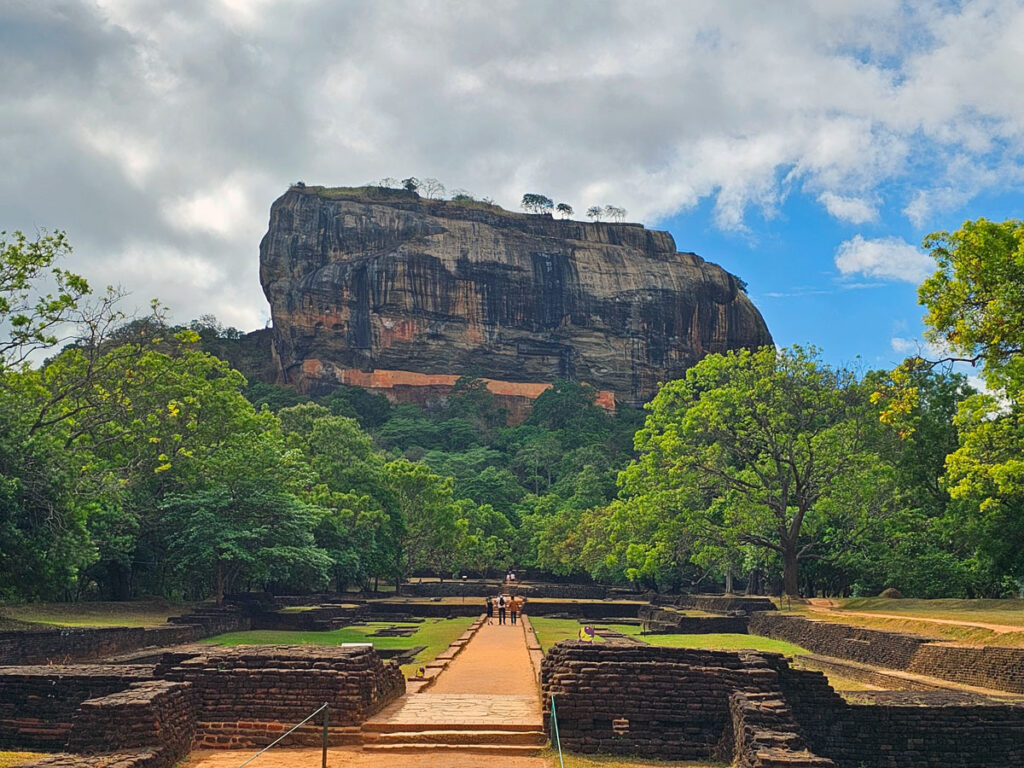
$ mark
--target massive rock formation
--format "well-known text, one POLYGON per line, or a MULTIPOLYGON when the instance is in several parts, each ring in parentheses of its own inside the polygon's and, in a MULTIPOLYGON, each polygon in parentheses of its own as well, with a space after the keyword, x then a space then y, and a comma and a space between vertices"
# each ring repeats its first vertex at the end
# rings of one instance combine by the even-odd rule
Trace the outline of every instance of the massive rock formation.
POLYGON ((461 374, 486 378, 496 394, 533 398, 558 377, 586 382, 602 392, 603 405, 615 400, 638 405, 655 394, 658 383, 679 377, 704 355, 741 347, 755 348, 772 342, 764 321, 733 275, 691 253, 678 253, 671 235, 634 224, 587 223, 512 213, 484 203, 432 201, 399 190, 292 188, 272 205, 269 230, 261 243, 261 281, 272 310, 274 351, 281 381, 315 393, 342 383, 384 389, 397 399, 423 399, 417 392, 444 392, 461 374))

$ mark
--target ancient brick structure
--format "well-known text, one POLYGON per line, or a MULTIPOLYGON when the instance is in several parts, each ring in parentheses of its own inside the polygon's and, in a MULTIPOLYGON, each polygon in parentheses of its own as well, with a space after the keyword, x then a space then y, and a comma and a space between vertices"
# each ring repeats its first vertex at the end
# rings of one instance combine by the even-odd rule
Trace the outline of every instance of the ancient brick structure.
POLYGON ((748 634, 748 619, 747 615, 737 616, 689 616, 676 610, 649 606, 640 609, 639 616, 649 627, 651 631, 657 633, 698 634, 719 633, 748 634))
POLYGON ((0 749, 9 748, 48 750, 59 750, 65 747, 75 713, 83 701, 121 691, 134 682, 149 680, 152 676, 152 666, 105 665, 73 666, 47 666, 0 667, 0 749))
MULTIPOLYGON (((323 703, 328 703, 330 740, 334 745, 352 741, 361 723, 404 692, 405 683, 397 664, 385 663, 371 647, 261 646, 230 648, 211 648, 205 655, 186 659, 166 671, 166 679, 192 683, 196 704, 197 738, 208 746, 252 746, 265 745, 281 734, 284 725, 298 723, 323 703)), ((305 732, 296 732, 291 743, 319 742, 319 730, 311 725, 305 732)))
POLYGON ((147 628, 137 627, 59 628, 43 630, 0 632, 0 665, 48 664, 99 659, 148 647, 161 647, 194 642, 220 633, 250 629, 248 616, 238 610, 213 608, 174 617, 164 626, 147 628))
POLYGON ((917 651, 922 644, 929 642, 929 638, 856 627, 824 621, 815 621, 779 613, 755 613, 750 620, 749 631, 754 634, 788 641, 819 654, 896 669, 906 669, 917 651))
POLYGON ((780 654, 644 647, 605 647, 569 642, 554 645, 542 665, 542 684, 548 717, 554 695, 563 747, 576 751, 639 755, 670 759, 736 759, 740 765, 775 768, 783 766, 857 768, 998 768, 1024 764, 1024 705, 980 700, 967 704, 960 696, 931 691, 882 704, 849 704, 834 691, 820 672, 793 669, 780 654))
POLYGON ((173 764, 189 753, 195 733, 195 702, 190 684, 165 681, 149 681, 133 684, 124 691, 83 701, 75 713, 67 743, 68 751, 80 753, 101 753, 118 752, 157 747, 165 752, 166 759, 173 764))
POLYGON ((727 595, 706 595, 695 594, 691 595, 652 595, 652 603, 662 605, 669 605, 686 610, 699 610, 711 613, 727 614, 744 613, 752 613, 758 611, 775 611, 776 607, 770 598, 757 596, 727 595))
POLYGON ((958 646, 939 639, 856 627, 832 622, 818 621, 776 613, 756 613, 751 617, 749 631, 754 634, 789 641, 822 655, 921 674, 957 683, 1017 693, 1024 693, 1024 648, 958 646))

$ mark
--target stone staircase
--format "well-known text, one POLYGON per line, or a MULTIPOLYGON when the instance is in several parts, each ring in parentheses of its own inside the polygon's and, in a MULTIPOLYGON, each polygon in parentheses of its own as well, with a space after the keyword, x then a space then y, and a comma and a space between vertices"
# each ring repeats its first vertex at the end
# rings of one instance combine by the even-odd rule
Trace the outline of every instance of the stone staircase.
POLYGON ((395 754, 411 753, 438 754, 457 752, 512 756, 535 756, 548 744, 538 706, 530 696, 498 696, 463 694, 436 694, 422 693, 406 697, 362 725, 363 750, 368 751, 395 754))
POLYGON ((504 728, 499 724, 448 724, 441 726, 434 724, 398 724, 378 730, 363 729, 363 750, 368 751, 395 754, 409 753, 430 754, 441 754, 453 751, 497 755, 529 756, 538 754, 547 744, 547 737, 543 730, 527 726, 514 724, 504 728))

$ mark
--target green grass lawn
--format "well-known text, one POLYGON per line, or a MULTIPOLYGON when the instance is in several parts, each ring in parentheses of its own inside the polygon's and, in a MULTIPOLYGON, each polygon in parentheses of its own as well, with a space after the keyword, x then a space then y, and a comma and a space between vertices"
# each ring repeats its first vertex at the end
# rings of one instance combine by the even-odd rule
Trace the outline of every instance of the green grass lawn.
POLYGON ((932 600, 869 598, 852 598, 839 602, 833 613, 814 611, 806 606, 794 604, 792 613, 816 620, 836 622, 855 626, 935 637, 969 645, 989 645, 1013 647, 1024 647, 1024 600, 981 600, 940 599, 932 600), (981 627, 930 622, 923 619, 941 619, 950 621, 977 622, 1006 626, 1015 630, 1001 632, 981 627), (856 615, 858 613, 874 613, 897 617, 856 615))
POLYGON ((407 675, 416 668, 432 660, 464 632, 475 621, 471 616, 451 619, 427 619, 421 624, 411 624, 404 622, 372 622, 359 626, 347 627, 331 631, 293 631, 259 630, 221 634, 203 641, 212 644, 227 646, 250 645, 299 645, 303 644, 324 645, 339 645, 343 643, 372 643, 376 649, 405 649, 417 646, 427 646, 415 658, 414 663, 401 667, 407 675), (390 626, 417 626, 416 632, 409 637, 368 637, 378 629, 390 626))
POLYGON ((195 604, 174 604, 161 600, 148 601, 57 603, 42 603, 18 605, 0 605, 0 615, 22 622, 71 627, 104 627, 119 626, 134 627, 157 626, 165 624, 168 618, 188 612, 195 604))
POLYGON ((674 634, 640 635, 639 628, 631 627, 634 631, 627 633, 635 635, 652 645, 663 647, 677 647, 719 650, 752 650, 781 653, 790 656, 811 653, 804 648, 787 642, 755 635, 718 633, 706 634, 674 634))
MULTIPOLYGON (((563 753, 565 768, 726 768, 726 763, 662 761, 649 759, 603 755, 585 755, 573 753, 563 753)), ((554 765, 558 766, 558 753, 554 750, 550 750, 544 755, 552 760, 554 765)))
MULTIPOLYGON (((579 629, 585 625, 575 619, 569 619, 538 617, 531 616, 530 620, 542 649, 546 652, 548 648, 560 641, 570 639, 578 639, 579 629)), ((602 622, 600 626, 621 630, 622 625, 613 625, 602 622)), ((603 642, 599 636, 595 638, 595 642, 603 642)), ((598 626, 596 622, 591 622, 590 626, 598 626)))
POLYGON ((937 618, 961 621, 988 623, 1024 628, 1024 600, 1018 599, 931 599, 851 598, 843 601, 836 610, 893 614, 910 617, 937 618))
POLYGON ((12 768, 26 764, 46 757, 47 755, 42 753, 13 751, 6 751, 0 750, 0 768, 12 768))

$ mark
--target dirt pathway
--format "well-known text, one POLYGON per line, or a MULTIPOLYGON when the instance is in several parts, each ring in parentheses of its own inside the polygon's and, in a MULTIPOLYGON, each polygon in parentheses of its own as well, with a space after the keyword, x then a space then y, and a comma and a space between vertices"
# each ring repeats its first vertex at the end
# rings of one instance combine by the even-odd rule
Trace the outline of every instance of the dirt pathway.
POLYGON ((834 616, 856 616, 863 617, 914 621, 947 625, 981 628, 986 629, 998 634, 1024 632, 1024 625, 1019 626, 951 619, 929 618, 912 615, 849 611, 836 609, 831 601, 824 599, 816 598, 809 601, 807 605, 811 611, 828 614, 834 616))
MULTIPOLYGON (((357 747, 329 748, 327 764, 329 768, 394 768, 398 764, 405 768, 551 768, 558 762, 546 757, 500 756, 453 752, 441 755, 429 752, 423 754, 405 753, 398 755, 375 752, 366 752, 357 747)), ((251 768, 320 768, 322 756, 321 749, 299 748, 273 749, 261 756, 251 764, 251 768)), ((180 764, 182 768, 236 768, 253 753, 243 750, 196 750, 180 764)))
POLYGON ((495 621, 493 625, 483 624, 462 652, 437 679, 434 685, 425 691, 423 695, 442 694, 495 694, 539 697, 540 693, 533 671, 522 625, 498 625, 495 621))

